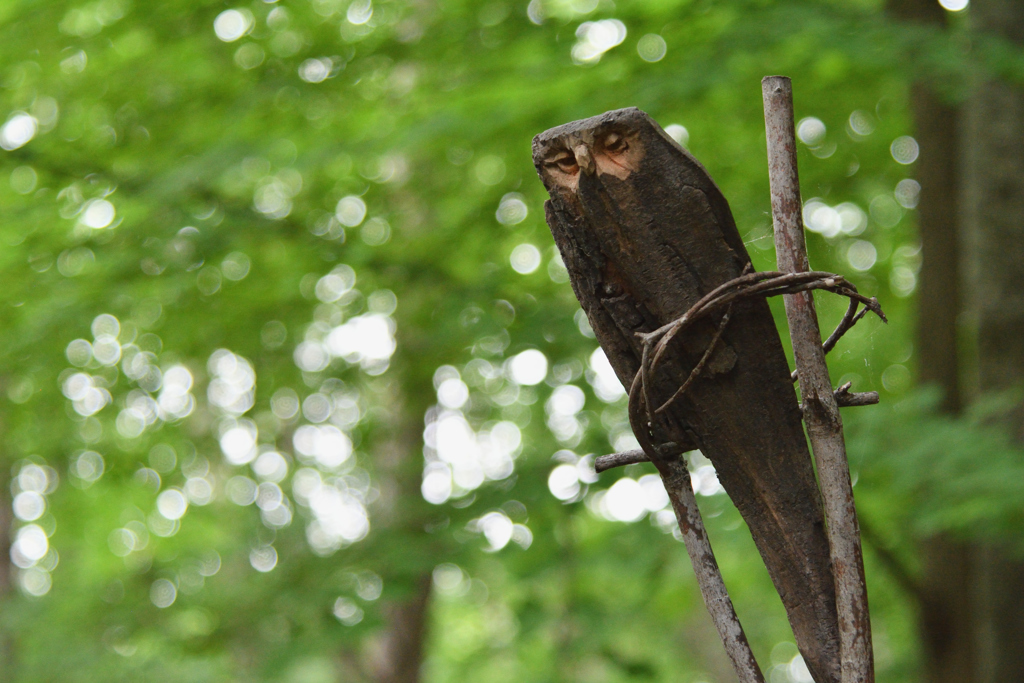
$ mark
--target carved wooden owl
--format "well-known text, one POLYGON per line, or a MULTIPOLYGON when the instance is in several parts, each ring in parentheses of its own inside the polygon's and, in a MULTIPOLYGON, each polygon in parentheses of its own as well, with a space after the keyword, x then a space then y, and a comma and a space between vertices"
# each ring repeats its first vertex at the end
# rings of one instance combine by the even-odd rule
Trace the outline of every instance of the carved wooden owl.
MULTIPOLYGON (((640 365, 642 345, 637 332, 650 332, 680 316, 710 290, 740 275, 750 260, 724 197, 701 165, 641 110, 631 107, 557 127, 538 135, 533 142, 534 163, 550 195, 545 215, 571 279, 572 286, 619 379, 628 389, 640 365)), ((822 508, 789 369, 774 321, 765 300, 736 302, 731 320, 702 373, 682 397, 654 419, 653 438, 700 449, 715 465, 720 481, 744 518, 786 608, 799 648, 818 683, 839 683, 839 646, 834 587, 822 508)), ((649 388, 655 406, 674 394, 701 358, 717 328, 717 319, 704 319, 671 343, 649 388)))

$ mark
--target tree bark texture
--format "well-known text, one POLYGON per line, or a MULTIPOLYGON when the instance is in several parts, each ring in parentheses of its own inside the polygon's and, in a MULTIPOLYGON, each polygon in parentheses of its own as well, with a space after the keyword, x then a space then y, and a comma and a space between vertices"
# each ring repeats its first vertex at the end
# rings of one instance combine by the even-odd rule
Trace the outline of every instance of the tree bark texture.
MULTIPOLYGON (((964 227, 969 238, 971 256, 969 274, 973 289, 970 304, 978 320, 979 390, 998 391, 1024 384, 1024 178, 1024 88, 984 75, 973 86, 965 108, 964 159, 964 227)), ((982 594, 976 609, 979 681, 986 683, 1024 680, 1024 564, 992 545, 981 550, 977 580, 982 594)), ((1019 46, 1024 45, 1024 3, 1020 0, 978 0, 970 5, 974 30, 1007 40, 1019 46)), ((1024 405, 1016 405, 1007 423, 1019 439, 1024 437, 1024 405)))
MULTIPOLYGON (((534 138, 534 161, 551 198, 546 204, 546 217, 577 296, 619 380, 629 388, 640 367, 644 345, 636 333, 648 333, 681 316, 706 293, 741 274, 751 263, 726 201, 703 167, 644 113, 632 107, 558 127, 534 138)), ((763 300, 735 301, 732 319, 704 369, 685 394, 656 416, 651 427, 654 443, 699 449, 714 462, 721 482, 743 516, 787 610, 798 646, 818 683, 839 683, 839 646, 834 586, 821 502, 783 349, 768 306, 763 300)), ((718 319, 704 319, 673 341, 646 388, 654 406, 660 406, 685 382, 715 335, 718 319)))
MULTIPOLYGON (((802 398, 804 420, 816 462, 828 525, 828 535, 837 596, 841 662, 841 680, 845 683, 874 683, 874 671, 870 621, 860 536, 839 408, 834 396, 824 353, 812 292, 804 291, 784 296, 802 398)), ((806 252, 797 166, 792 89, 790 78, 769 75, 762 82, 775 241, 779 270, 789 274, 810 271, 806 252)))

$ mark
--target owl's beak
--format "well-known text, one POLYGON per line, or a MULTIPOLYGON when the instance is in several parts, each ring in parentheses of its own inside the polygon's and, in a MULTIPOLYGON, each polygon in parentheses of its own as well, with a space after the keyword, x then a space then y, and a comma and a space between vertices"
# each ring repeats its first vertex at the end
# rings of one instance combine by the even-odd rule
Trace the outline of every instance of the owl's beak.
POLYGON ((588 147, 584 143, 576 146, 573 150, 578 166, 582 171, 588 175, 593 175, 595 170, 595 164, 588 147))

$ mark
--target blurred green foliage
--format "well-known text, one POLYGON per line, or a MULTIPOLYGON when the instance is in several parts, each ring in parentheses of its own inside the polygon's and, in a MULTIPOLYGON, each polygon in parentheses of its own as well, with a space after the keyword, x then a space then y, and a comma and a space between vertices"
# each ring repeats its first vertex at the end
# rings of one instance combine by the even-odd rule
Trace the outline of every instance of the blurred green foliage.
MULTIPOLYGON (((15 568, 0 610, 7 681, 361 681, 379 653, 389 605, 409 598, 420 576, 433 576, 424 681, 725 681, 732 675, 701 602, 685 555, 663 514, 636 508, 636 494, 649 471, 639 466, 593 478, 579 457, 630 444, 621 391, 607 384, 543 220, 544 192, 531 167, 530 139, 546 128, 614 108, 639 105, 688 146, 722 186, 759 270, 773 266, 759 78, 781 72, 794 79, 811 262, 842 273, 883 303, 892 325, 866 320, 847 336, 830 360, 836 381, 883 393, 882 404, 846 416, 865 523, 913 570, 915 538, 938 531, 1019 536, 1022 520, 1017 455, 1002 437, 973 422, 937 419, 911 390, 913 294, 919 264, 907 82, 923 74, 956 98, 972 66, 965 42, 888 22, 877 2, 538 0, 516 2, 285 0, 234 5, 197 0, 8 1, 0 5, 1 205, 0 378, 3 387, 1 505, 18 513, 10 528, 15 568)), ((783 610, 741 519, 705 467, 703 508, 724 573, 757 654, 773 681, 802 680, 783 610)), ((915 681, 914 605, 867 549, 879 681, 915 681)), ((996 45, 984 57, 1009 74, 1021 58, 996 45)), ((823 328, 839 320, 846 303, 821 298, 823 328)))

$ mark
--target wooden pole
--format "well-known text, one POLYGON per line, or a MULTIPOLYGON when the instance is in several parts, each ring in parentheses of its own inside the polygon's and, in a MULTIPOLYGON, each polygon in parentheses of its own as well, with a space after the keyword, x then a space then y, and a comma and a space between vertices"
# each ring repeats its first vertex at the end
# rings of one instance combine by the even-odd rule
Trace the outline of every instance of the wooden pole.
POLYGON ((740 683, 764 683, 765 679, 756 661, 725 585, 707 535, 697 504, 686 462, 681 455, 676 459, 657 464, 673 507, 686 549, 691 561, 703 599, 734 668, 740 683))
POLYGON ((726 587, 708 538, 696 500, 689 471, 682 453, 666 454, 663 449, 661 456, 649 437, 647 417, 640 415, 647 411, 641 400, 642 391, 640 384, 641 372, 638 372, 630 391, 629 417, 631 426, 645 454, 658 470, 669 498, 705 604, 734 668, 740 683, 766 683, 754 656, 726 587))
MULTIPOLYGON (((827 521, 831 560, 835 579, 839 621, 842 683, 874 683, 874 674, 870 622, 860 537, 840 415, 822 349, 822 341, 811 292, 807 291, 784 296, 804 410, 804 420, 816 463, 827 521)), ((783 272, 803 272, 809 270, 803 231, 802 208, 798 179, 791 80, 787 77, 769 76, 762 81, 775 242, 779 269, 783 272)))

